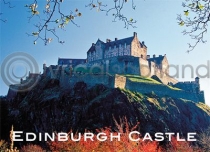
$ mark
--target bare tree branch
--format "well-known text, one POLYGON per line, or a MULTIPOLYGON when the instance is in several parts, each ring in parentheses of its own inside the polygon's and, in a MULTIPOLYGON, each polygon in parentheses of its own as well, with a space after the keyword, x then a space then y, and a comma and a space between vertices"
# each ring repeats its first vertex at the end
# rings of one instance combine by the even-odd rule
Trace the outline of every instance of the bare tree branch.
MULTIPOLYGON (((138 21, 136 21, 132 18, 128 19, 127 17, 123 15, 122 10, 124 6, 127 1, 128 0, 113 0, 114 2, 114 6, 113 6, 109 8, 108 9, 108 5, 104 4, 102 4, 102 2, 97 0, 97 3, 96 0, 90 0, 90 3, 85 7, 90 7, 91 11, 93 9, 97 9, 97 11, 101 11, 106 13, 107 16, 110 13, 112 13, 113 17, 114 17, 113 22, 117 22, 115 21, 118 20, 124 22, 124 26, 125 28, 129 28, 129 26, 133 27, 133 28, 137 27, 133 25, 138 21)), ((132 0, 132 7, 135 11, 136 6, 134 4, 134 0, 132 0)))
MULTIPOLYGON (((8 6, 8 8, 14 8, 16 6, 12 6, 10 2, 9 1, 1 0, 0 0, 0 4, 2 1, 3 4, 8 6)), ((4 22, 5 23, 8 21, 5 19, 0 18, 0 21, 4 22)), ((1 13, 0 11, 0 17, 3 15, 2 11, 1 13)))
POLYGON ((1 0, 6 6, 7 4, 9 8, 14 8, 16 6, 12 6, 10 2, 9 1, 1 0))
MULTIPOLYGON (((4 22, 4 23, 8 21, 6 19, 2 19, 0 18, 0 21, 4 22)), ((0 17, 4 14, 2 13, 0 13, 0 17)))
MULTIPOLYGON (((33 0, 32 4, 26 6, 29 10, 29 11, 32 15, 28 17, 30 22, 32 18, 37 17, 38 17, 39 21, 35 26, 37 30, 36 32, 32 32, 31 34, 27 33, 28 36, 32 36, 36 37, 34 41, 35 45, 39 39, 43 41, 45 45, 49 44, 53 39, 52 37, 55 37, 59 43, 63 44, 65 41, 60 40, 59 36, 57 35, 56 30, 59 29, 65 30, 65 26, 69 23, 71 23, 76 26, 79 27, 79 26, 75 21, 76 17, 78 17, 82 15, 78 10, 78 9, 73 10, 75 11, 69 10, 68 14, 63 13, 61 9, 61 6, 64 2, 64 0, 47 0, 46 3, 45 8, 41 10, 43 10, 43 14, 41 16, 39 11, 38 10, 38 2, 37 0, 33 0)), ((116 22, 116 20, 120 20, 120 21, 124 22, 124 27, 127 28, 130 26, 134 28, 135 28, 134 24, 137 22, 131 18, 132 19, 129 19, 125 16, 122 13, 123 8, 127 0, 113 0, 114 2, 114 6, 110 8, 107 8, 107 5, 98 0, 91 0, 89 4, 85 7, 90 7, 91 11, 93 9, 97 9, 97 11, 105 12, 107 16, 111 12, 114 18, 112 22, 116 22)), ((132 9, 135 9, 136 7, 134 4, 134 0, 132 0, 132 9)))
POLYGON ((180 13, 177 17, 178 22, 179 20, 179 25, 183 26, 185 25, 187 29, 186 28, 183 32, 184 35, 188 35, 195 41, 194 44, 188 44, 189 46, 189 50, 187 51, 188 53, 194 49, 197 45, 199 42, 205 43, 207 42, 204 37, 207 32, 208 28, 208 23, 210 20, 210 0, 185 0, 182 5, 182 6, 187 9, 184 12, 184 18, 180 13))
POLYGON ((69 23, 71 23, 79 27, 74 21, 74 20, 77 16, 81 16, 82 14, 76 9, 73 13, 70 9, 69 14, 64 14, 61 10, 61 5, 63 2, 63 0, 47 0, 45 7, 45 9, 43 9, 43 13, 42 17, 45 17, 41 19, 40 13, 38 10, 38 5, 37 0, 33 0, 35 1, 31 4, 26 6, 30 11, 32 14, 29 18, 29 22, 30 22, 32 18, 37 17, 39 18, 39 23, 35 25, 37 31, 35 32, 30 33, 32 34, 26 33, 29 36, 33 36, 38 37, 34 40, 34 44, 36 44, 38 39, 39 39, 43 40, 45 45, 49 44, 53 39, 53 38, 49 36, 53 36, 57 39, 58 43, 62 43, 61 44, 65 43, 65 41, 60 40, 59 36, 56 33, 56 29, 59 28, 64 30, 65 26, 69 23), (54 17, 57 16, 54 14, 58 14, 59 16, 59 18, 54 17))

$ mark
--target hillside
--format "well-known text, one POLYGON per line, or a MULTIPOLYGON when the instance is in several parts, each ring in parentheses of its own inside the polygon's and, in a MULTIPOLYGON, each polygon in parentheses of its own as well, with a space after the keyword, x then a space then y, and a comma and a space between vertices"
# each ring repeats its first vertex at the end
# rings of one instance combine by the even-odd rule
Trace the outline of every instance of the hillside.
MULTIPOLYGON (((2 137, 7 138, 9 133, 7 131, 13 123, 16 130, 21 130, 35 132, 43 132, 62 131, 67 132, 70 130, 82 132, 86 130, 96 131, 94 129, 110 126, 114 129, 115 125, 114 118, 119 122, 120 118, 126 117, 130 125, 133 126, 140 122, 138 129, 142 133, 149 132, 152 134, 156 132, 178 132, 185 136, 187 132, 196 132, 198 133, 206 129, 210 126, 210 107, 202 103, 195 103, 192 101, 174 98, 167 96, 159 96, 152 92, 147 94, 143 94, 129 91, 130 90, 115 88, 108 88, 100 84, 90 88, 83 82, 79 82, 74 85, 73 89, 66 90, 62 90, 59 84, 59 80, 46 77, 42 77, 37 86, 27 93, 19 93, 15 98, 15 99, 8 102, 6 99, 2 98, 1 102, 2 104, 2 111, 5 113, 1 119, 6 122, 2 128, 9 128, 4 131, 1 130, 2 137)), ((142 80, 146 82, 149 81, 156 85, 162 85, 162 84, 152 79, 142 80)))

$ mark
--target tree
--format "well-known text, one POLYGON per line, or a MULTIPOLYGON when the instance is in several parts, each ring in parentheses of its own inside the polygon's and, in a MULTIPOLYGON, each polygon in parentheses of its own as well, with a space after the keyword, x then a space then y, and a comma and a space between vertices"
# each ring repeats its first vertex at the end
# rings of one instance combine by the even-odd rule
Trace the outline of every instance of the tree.
POLYGON ((210 151, 210 143, 209 145, 210 141, 210 126, 207 128, 208 129, 203 132, 199 134, 198 146, 199 146, 204 150, 202 151, 206 152, 210 151))
POLYGON ((196 42, 193 44, 188 43, 189 47, 189 50, 187 51, 188 53, 194 49, 197 45, 198 43, 203 42, 201 43, 206 43, 206 41, 204 37, 207 32, 208 28, 208 23, 210 20, 210 0, 184 0, 184 1, 182 4, 182 5, 185 9, 182 16, 180 13, 177 18, 178 21, 180 26, 186 26, 186 28, 183 32, 184 35, 188 35, 196 42))
MULTIPOLYGON (((1 4, 2 3, 8 7, 9 8, 13 8, 14 6, 13 7, 9 1, 8 2, 5 0, 1 0, 1 4)), ((7 22, 7 20, 5 19, 0 18, 1 23, 2 22, 7 22)), ((2 11, 1 13, 0 11, 0 17, 3 15, 2 11)))
MULTIPOLYGON (((47 0, 46 2, 45 9, 41 8, 41 9, 43 13, 41 16, 39 11, 38 10, 38 2, 39 1, 35 0, 31 4, 24 6, 27 7, 30 11, 31 15, 28 20, 30 20, 35 17, 39 17, 39 23, 35 25, 37 29, 37 31, 30 34, 28 33, 27 32, 28 36, 35 36, 34 44, 36 44, 38 39, 44 40, 45 46, 53 40, 53 38, 48 36, 50 32, 57 39, 59 44, 60 43, 62 44, 66 42, 61 40, 60 40, 59 36, 56 33, 56 29, 58 28, 63 29, 70 23, 74 24, 74 25, 79 27, 80 26, 76 24, 76 18, 82 16, 82 14, 76 7, 75 10, 69 10, 69 13, 65 14, 66 13, 62 12, 61 5, 65 4, 64 0, 47 0), (55 29, 55 24, 57 24, 57 28, 56 27, 55 29)), ((97 8, 97 11, 105 12, 108 16, 109 13, 113 13, 114 21, 119 20, 124 22, 124 27, 127 28, 130 26, 135 27, 133 24, 137 22, 133 19, 129 19, 121 13, 122 10, 127 0, 114 0, 114 5, 113 7, 109 7, 104 2, 97 0, 92 0, 85 6, 92 10, 97 8)), ((132 8, 135 9, 134 0, 132 0, 132 8)))
MULTIPOLYGON (((29 21, 33 19, 37 19, 38 17, 38 21, 35 26, 37 31, 27 33, 27 35, 35 37, 34 40, 35 45, 39 39, 43 40, 45 45, 49 44, 53 39, 53 38, 57 39, 58 43, 62 44, 66 42, 62 40, 56 33, 57 28, 65 30, 65 28, 70 22, 74 25, 80 27, 76 22, 78 17, 82 17, 82 12, 76 8, 73 10, 69 10, 69 13, 63 13, 62 6, 66 4, 68 0, 46 0, 45 5, 43 8, 38 5, 42 0, 29 0, 30 4, 24 5, 29 11, 30 15, 29 17, 29 21)), ((183 0, 182 6, 184 7, 183 13, 178 15, 177 19, 180 26, 183 26, 187 27, 183 30, 183 34, 188 36, 196 41, 192 44, 189 43, 189 48, 188 53, 196 47, 198 43, 205 43, 206 41, 204 37, 207 32, 208 28, 207 27, 210 20, 210 0, 183 0)), ((86 7, 92 10, 96 10, 100 12, 104 12, 107 15, 113 15, 113 20, 114 22, 118 20, 124 22, 124 28, 135 27, 136 20, 127 17, 126 14, 123 14, 123 9, 127 3, 131 3, 132 10, 135 10, 136 8, 135 2, 141 2, 136 0, 113 0, 112 5, 108 5, 106 0, 91 0, 87 3, 86 7)), ((1 0, 1 3, 3 3, 10 8, 14 7, 10 4, 10 0, 1 0)), ((0 19, 3 23, 7 21, 4 19, 0 19)), ((0 11, 0 17, 3 15, 0 11)))

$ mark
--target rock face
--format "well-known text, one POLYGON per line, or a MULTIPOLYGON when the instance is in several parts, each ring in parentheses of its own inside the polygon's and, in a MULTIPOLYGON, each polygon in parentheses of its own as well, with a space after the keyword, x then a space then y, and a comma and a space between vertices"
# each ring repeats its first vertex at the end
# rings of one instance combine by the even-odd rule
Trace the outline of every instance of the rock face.
POLYGON ((106 87, 102 85, 97 85, 88 89, 87 83, 81 82, 76 83, 73 89, 66 90, 62 90, 59 85, 59 80, 45 77, 46 78, 41 78, 40 83, 32 90, 24 94, 19 93, 13 101, 8 102, 8 121, 9 125, 13 124, 16 130, 21 130, 33 132, 47 132, 51 133, 54 131, 60 131, 67 132, 71 130, 76 131, 83 132, 85 129, 93 131, 98 128, 109 127, 115 128, 114 118, 118 123, 121 118, 126 117, 130 125, 133 126, 140 122, 139 129, 142 133, 148 132, 152 134, 158 132, 178 132, 185 136, 187 132, 200 132, 206 129, 210 124, 210 108, 206 105, 202 103, 196 103, 189 101, 167 97, 159 97, 152 92, 149 94, 142 94, 116 88, 112 89, 106 87))

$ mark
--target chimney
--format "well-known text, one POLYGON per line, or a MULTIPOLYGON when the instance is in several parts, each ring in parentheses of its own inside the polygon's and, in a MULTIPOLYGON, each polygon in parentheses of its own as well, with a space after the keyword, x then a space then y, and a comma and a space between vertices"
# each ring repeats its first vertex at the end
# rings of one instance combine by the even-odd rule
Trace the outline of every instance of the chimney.
POLYGON ((134 31, 133 36, 136 37, 137 35, 136 31, 135 33, 134 31))
POLYGON ((43 64, 43 69, 46 69, 46 63, 43 64))
MULTIPOLYGON (((47 68, 46 63, 44 63, 43 66, 43 73, 45 76, 46 72, 46 66, 47 68)), ((59 63, 58 64, 59 66, 59 63)))
POLYGON ((117 39, 119 38, 115 38, 115 41, 119 40, 117 39))
POLYGON ((143 41, 142 40, 142 45, 145 46, 145 42, 143 41))
POLYGON ((106 43, 111 42, 111 40, 110 39, 106 39, 106 43))
POLYGON ((163 55, 166 56, 166 54, 163 55))
POLYGON ((154 58, 157 56, 154 54, 153 57, 154 58))
POLYGON ((96 44, 92 43, 92 47, 93 46, 96 44))
POLYGON ((196 76, 195 81, 198 85, 199 83, 199 79, 201 78, 197 77, 196 76))
POLYGON ((150 57, 150 55, 147 55, 147 59, 151 58, 150 57))
POLYGON ((162 57, 162 55, 159 55, 159 57, 162 57))

